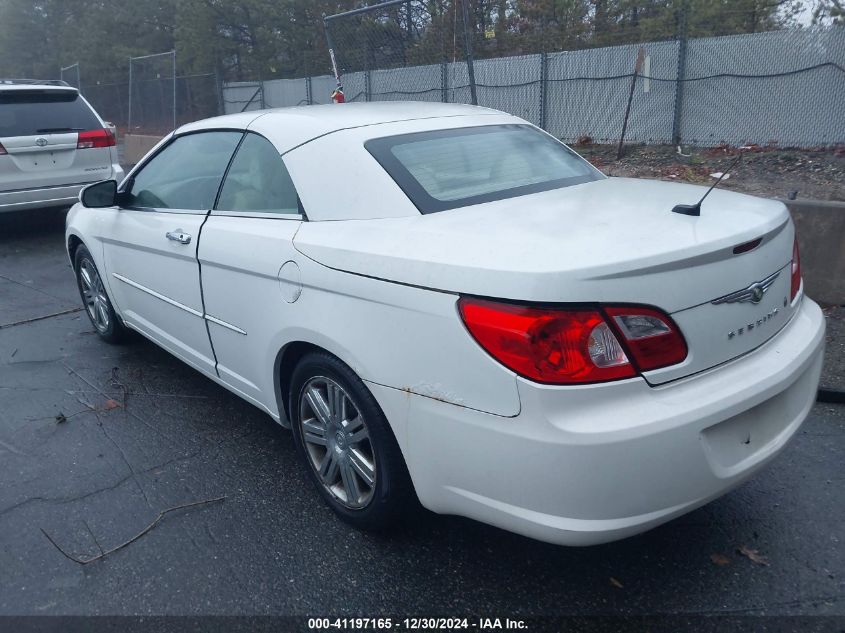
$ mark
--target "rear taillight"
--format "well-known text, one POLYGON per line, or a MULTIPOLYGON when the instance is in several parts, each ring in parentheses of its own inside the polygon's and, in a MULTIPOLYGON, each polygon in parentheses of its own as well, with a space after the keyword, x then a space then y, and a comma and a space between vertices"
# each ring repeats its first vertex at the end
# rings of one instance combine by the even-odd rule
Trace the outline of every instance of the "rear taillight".
POLYGON ((633 377, 640 372, 680 362, 686 357, 687 349, 682 337, 669 317, 651 308, 624 307, 561 309, 532 307, 464 297, 458 303, 460 314, 471 335, 496 360, 515 372, 534 381, 551 384, 578 384, 610 381, 633 377), (620 336, 627 349, 620 342, 620 336))
POLYGON ((633 306, 635 307, 606 307, 605 311, 611 318, 626 342, 634 363, 640 371, 648 371, 680 363, 686 358, 688 350, 684 339, 674 322, 665 314, 652 308, 633 306))
POLYGON ((794 241, 791 265, 791 295, 790 300, 794 300, 801 286, 801 270, 799 248, 797 234, 794 241))
POLYGON ((111 131, 107 129, 96 129, 98 130, 84 131, 79 133, 77 147, 78 149, 101 148, 115 146, 115 138, 111 131))
POLYGON ((6 155, 7 153, 6 149, 3 146, 1 142, 0 145, 0 155, 6 155))

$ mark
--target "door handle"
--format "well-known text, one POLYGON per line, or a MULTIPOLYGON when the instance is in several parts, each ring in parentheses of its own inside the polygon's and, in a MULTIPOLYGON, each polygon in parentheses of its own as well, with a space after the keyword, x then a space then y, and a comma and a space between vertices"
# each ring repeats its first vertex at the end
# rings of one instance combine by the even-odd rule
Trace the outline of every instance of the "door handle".
POLYGON ((186 245, 191 243, 192 236, 186 233, 184 233, 182 229, 177 229, 171 232, 167 232, 166 235, 167 239, 178 242, 186 245))

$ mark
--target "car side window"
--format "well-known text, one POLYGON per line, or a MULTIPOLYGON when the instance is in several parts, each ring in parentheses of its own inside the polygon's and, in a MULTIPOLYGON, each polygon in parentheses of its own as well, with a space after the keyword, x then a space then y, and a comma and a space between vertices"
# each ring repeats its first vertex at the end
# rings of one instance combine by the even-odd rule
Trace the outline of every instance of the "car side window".
POLYGON ((216 209, 221 211, 284 214, 300 214, 299 199, 291 178, 279 152, 272 143, 260 135, 248 133, 241 144, 226 176, 216 209))
POLYGON ((234 151, 243 134, 236 131, 212 131, 185 135, 177 138, 156 155, 134 175, 130 190, 126 194, 126 201, 122 205, 132 207, 192 210, 208 210, 213 207, 215 198, 224 173, 234 151))

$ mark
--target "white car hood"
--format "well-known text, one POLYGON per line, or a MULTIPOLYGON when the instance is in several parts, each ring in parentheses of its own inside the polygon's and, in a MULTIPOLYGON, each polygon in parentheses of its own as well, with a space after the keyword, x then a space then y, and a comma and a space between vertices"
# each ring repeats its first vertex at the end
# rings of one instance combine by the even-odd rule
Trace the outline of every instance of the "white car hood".
POLYGON ((533 302, 629 302, 655 305, 671 313, 698 305, 750 284, 783 267, 791 258, 792 231, 785 231, 790 216, 781 202, 715 189, 703 203, 700 218, 670 212, 677 203, 695 203, 707 190, 700 186, 635 179, 610 178, 571 187, 426 215, 369 220, 304 223, 295 240, 296 248, 309 258, 334 269, 442 291, 533 302), (748 254, 733 255, 734 246, 762 237, 763 244, 748 254))

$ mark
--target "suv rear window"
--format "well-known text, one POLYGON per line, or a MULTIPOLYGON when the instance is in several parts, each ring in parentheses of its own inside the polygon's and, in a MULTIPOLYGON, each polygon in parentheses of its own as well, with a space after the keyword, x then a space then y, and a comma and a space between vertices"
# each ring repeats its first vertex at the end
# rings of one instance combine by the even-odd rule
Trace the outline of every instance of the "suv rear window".
POLYGON ((0 138, 97 129, 103 127, 90 108, 75 91, 41 90, 0 90, 0 138))
POLYGON ((421 132, 369 140, 364 145, 422 213, 429 213, 565 187, 604 178, 602 174, 569 148, 530 125, 510 124, 421 132))

